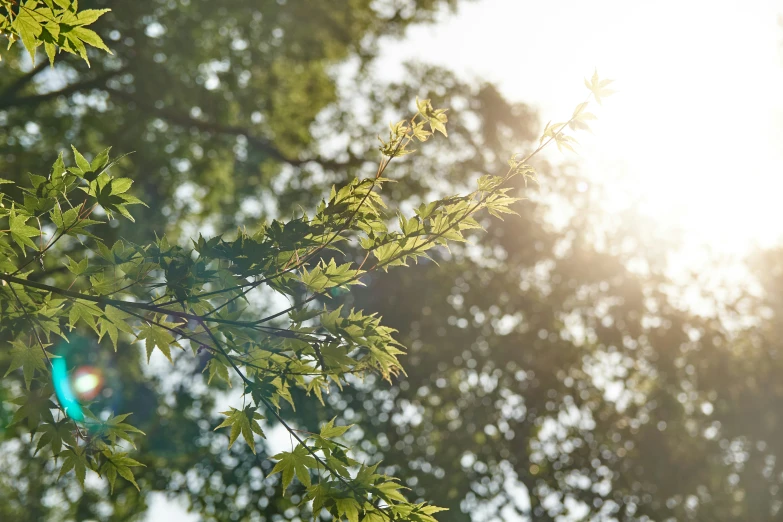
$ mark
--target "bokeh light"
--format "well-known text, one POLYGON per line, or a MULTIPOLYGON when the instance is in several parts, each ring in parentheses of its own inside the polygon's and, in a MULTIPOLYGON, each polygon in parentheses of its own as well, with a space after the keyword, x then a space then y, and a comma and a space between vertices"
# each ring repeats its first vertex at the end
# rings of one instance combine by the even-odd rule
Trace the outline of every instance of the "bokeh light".
POLYGON ((121 385, 112 364, 112 353, 100 349, 97 342, 78 336, 73 336, 67 340, 60 342, 55 349, 57 356, 52 362, 52 379, 57 398, 67 415, 77 421, 83 421, 85 416, 84 408, 89 407, 91 412, 97 414, 104 410, 115 410, 118 406, 116 402, 122 394, 118 392, 121 385))
POLYGON ((76 369, 71 376, 71 384, 74 391, 80 400, 85 401, 89 401, 96 398, 103 388, 104 381, 102 373, 100 369, 90 366, 84 366, 76 369))

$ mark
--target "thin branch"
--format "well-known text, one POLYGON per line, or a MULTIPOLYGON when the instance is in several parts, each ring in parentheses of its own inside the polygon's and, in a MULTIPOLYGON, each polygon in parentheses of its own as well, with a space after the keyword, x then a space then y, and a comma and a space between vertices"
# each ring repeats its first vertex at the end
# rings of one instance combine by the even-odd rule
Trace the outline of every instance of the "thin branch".
MULTIPOLYGON (((414 249, 402 250, 399 253, 392 256, 383 264, 377 263, 361 274, 357 274, 350 279, 341 284, 345 285, 357 280, 365 274, 388 265, 393 262, 412 253, 437 240, 462 222, 479 209, 484 202, 492 193, 488 193, 485 197, 481 199, 471 208, 469 207, 464 214, 442 232, 435 234, 420 245, 414 249)), ((261 324, 272 320, 285 314, 295 310, 319 297, 326 296, 326 292, 323 291, 314 293, 299 304, 295 305, 276 313, 256 321, 255 324, 261 324)), ((520 163, 524 163, 528 161, 542 150, 550 143, 577 117, 573 115, 569 120, 562 125, 559 130, 542 143, 533 151, 526 156, 520 163)), ((513 172, 512 166, 504 177, 508 180, 513 172)), ((366 259, 362 262, 362 266, 366 259)))
POLYGON ((18 78, 5 89, 0 95, 0 99, 8 98, 13 96, 22 89, 49 65, 47 61, 41 61, 37 66, 18 78))
MULTIPOLYGON (((14 283, 46 291, 67 297, 88 301, 102 306, 107 305, 118 307, 130 307, 168 315, 179 318, 199 321, 203 318, 200 316, 174 310, 165 309, 160 306, 156 306, 143 303, 111 299, 101 296, 93 296, 48 285, 41 283, 19 278, 6 274, 0 273, 0 279, 10 283, 14 283)), ((255 325, 251 322, 236 321, 214 318, 209 318, 208 321, 216 323, 238 326, 251 327, 255 325)))
MULTIPOLYGON (((18 295, 16 291, 11 284, 8 284, 9 289, 11 290, 17 303, 29 324, 33 334, 51 370, 52 367, 52 363, 38 332, 36 325, 36 321, 31 317, 18 295)), ((77 434, 81 437, 86 440, 86 438, 75 421, 72 420, 77 434)), ((60 411, 64 418, 70 418, 59 403, 56 404, 59 411, 60 411)))
POLYGON ((298 158, 288 156, 281 151, 268 139, 257 135, 249 128, 236 125, 224 124, 196 119, 175 109, 163 107, 157 107, 152 103, 119 89, 107 88, 107 92, 116 97, 135 104, 139 109, 157 116, 175 125, 212 133, 233 136, 244 136, 253 146, 262 151, 275 160, 284 163, 297 167, 303 166, 309 163, 316 163, 329 170, 340 170, 351 167, 359 167, 370 161, 352 157, 347 163, 320 157, 298 158))
POLYGON ((0 110, 15 107, 36 106, 40 104, 62 96, 67 96, 82 91, 104 87, 106 82, 110 79, 127 71, 127 67, 112 71, 108 71, 89 80, 72 84, 55 91, 21 97, 0 95, 0 110))
MULTIPOLYGON (((356 494, 360 494, 353 485, 338 473, 311 449, 299 435, 296 430, 287 423, 272 404, 264 396, 259 396, 260 401, 273 415, 281 424, 313 458, 343 484, 356 494)), ((205 330, 221 354, 229 360, 233 369, 244 383, 252 390, 253 384, 238 367, 225 351, 217 338, 206 323, 201 322, 202 326, 205 330)), ((383 508, 376 508, 385 515, 393 522, 395 519, 394 515, 386 512, 383 508)))
MULTIPOLYGON (((412 138, 408 137, 406 142, 402 138, 395 147, 391 156, 383 158, 379 164, 376 175, 371 181, 371 185, 357 207, 350 216, 348 220, 336 230, 326 242, 316 248, 302 259, 292 266, 284 269, 272 275, 246 285, 242 285, 243 290, 206 315, 207 317, 233 302, 245 296, 251 291, 261 285, 304 266, 320 252, 329 246, 343 232, 352 224, 361 209, 373 191, 378 181, 389 165, 397 152, 404 147, 410 142, 412 138)), ((221 290, 199 295, 200 298, 229 291, 229 289, 221 290)), ((410 119, 412 127, 417 115, 410 119)))

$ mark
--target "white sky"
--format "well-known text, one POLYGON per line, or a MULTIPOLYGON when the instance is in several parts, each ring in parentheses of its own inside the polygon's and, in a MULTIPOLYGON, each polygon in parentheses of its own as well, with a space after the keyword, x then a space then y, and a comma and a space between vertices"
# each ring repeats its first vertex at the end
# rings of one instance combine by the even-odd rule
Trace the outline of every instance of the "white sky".
POLYGON ((457 16, 444 16, 438 25, 413 28, 407 41, 386 47, 387 74, 394 75, 400 62, 412 57, 447 66, 465 76, 496 82, 507 97, 538 107, 543 122, 566 120, 586 93, 582 80, 597 67, 600 76, 614 79, 617 92, 598 109, 594 136, 582 135, 578 158, 586 175, 618 188, 615 201, 606 202, 610 208, 641 197, 643 211, 660 219, 663 224, 681 227, 690 241, 705 242, 719 251, 736 252, 757 241, 767 244, 783 236, 783 207, 777 202, 783 186, 783 72, 780 43, 783 39, 783 26, 778 24, 783 3, 763 0, 696 2, 671 1, 643 2, 562 0, 557 2, 524 2, 520 0, 484 0, 462 5, 457 16))
MULTIPOLYGON (((681 229, 690 242, 728 253, 741 252, 756 243, 769 244, 783 237, 783 131, 783 70, 781 55, 783 1, 758 0, 734 1, 669 1, 645 2, 561 0, 557 2, 524 2, 520 0, 482 0, 462 5, 457 15, 444 15, 437 25, 412 28, 406 40, 384 44, 382 75, 393 76, 407 59, 417 59, 446 66, 466 77, 496 82, 507 97, 535 105, 544 121, 566 119, 586 93, 582 80, 597 67, 602 77, 614 78, 618 93, 606 100, 594 126, 595 136, 582 135, 579 160, 587 177, 616 188, 610 208, 620 208, 628 201, 641 201, 640 210, 659 219, 663 225, 681 229)), ((176 505, 155 494, 148 522, 199 520, 176 505)))

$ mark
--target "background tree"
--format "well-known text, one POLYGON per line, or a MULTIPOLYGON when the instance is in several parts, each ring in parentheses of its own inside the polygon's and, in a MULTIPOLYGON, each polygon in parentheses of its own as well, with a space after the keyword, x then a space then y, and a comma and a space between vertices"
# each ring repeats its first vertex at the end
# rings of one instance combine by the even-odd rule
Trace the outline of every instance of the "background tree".
MULTIPOLYGON (((368 458, 381 459, 421 497, 451 508, 449 520, 517 511, 534 520, 554 519, 566 512, 627 520, 766 520, 779 516, 777 340, 776 253, 759 259, 765 294, 744 295, 714 318, 699 317, 677 305, 663 267, 664 242, 605 220, 598 203, 573 190, 578 180, 570 171, 542 166, 547 175, 539 196, 531 185, 524 193, 534 198, 515 207, 522 215, 475 237, 469 248, 439 254, 450 261, 438 269, 426 263, 373 278, 366 289, 332 297, 331 302, 380 312, 411 351, 404 364, 409 376, 390 385, 368 380, 327 397, 341 415, 336 424, 358 423, 368 458), (561 229, 546 224, 552 198, 565 200, 575 217, 561 229)), ((138 181, 133 187, 149 207, 133 212, 146 228, 121 226, 100 232, 105 239, 148 240, 151 229, 184 239, 194 230, 225 231, 263 217, 286 215, 299 204, 312 208, 330 182, 343 183, 374 168, 377 131, 388 123, 388 109, 405 116, 415 95, 432 97, 435 106, 450 106, 450 139, 432 143, 396 167, 390 198, 417 206, 426 195, 444 195, 486 172, 497 172, 510 154, 536 137, 534 111, 505 101, 491 85, 467 85, 441 69, 415 64, 395 86, 373 82, 373 59, 381 35, 398 34, 411 22, 426 20, 441 3, 320 3, 224 4, 189 2, 81 2, 81 8, 113 8, 96 27, 115 54, 91 53, 89 71, 77 57, 59 57, 51 70, 42 55, 32 68, 19 45, 5 55, 0 90, 3 177, 19 181, 27 171, 38 172, 73 141, 88 150, 139 151, 116 166, 117 172, 138 181), (346 61, 339 86, 336 66, 346 61)), ((85 361, 112 372, 118 403, 134 413, 133 423, 148 434, 139 440, 147 467, 135 474, 141 489, 187 494, 194 509, 209 519, 294 518, 297 511, 273 477, 264 447, 255 456, 238 443, 225 455, 225 436, 211 431, 222 420, 214 412, 214 398, 194 382, 208 357, 194 363, 178 359, 174 375, 148 375, 137 352, 121 349, 115 354, 87 349, 85 361)), ((89 485, 84 494, 67 477, 59 481, 17 428, 3 433, 2 519, 140 519, 145 499, 130 484, 118 480, 113 497, 100 485, 89 485)), ((320 408, 284 412, 300 426, 312 428, 332 417, 320 408)), ((3 380, 3 394, 21 382, 23 376, 13 373, 3 380)), ((70 281, 64 267, 53 282, 70 281)), ((272 303, 253 302, 262 311, 272 303)))
MULTIPOLYGON (((29 183, 1 180, 10 186, 2 196, 0 249, 6 257, 2 262, 2 332, 12 346, 7 374, 22 369, 23 388, 7 383, 14 397, 5 402, 16 405, 10 425, 18 436, 28 431, 32 455, 48 447, 56 465, 61 458, 59 478, 72 470, 83 489, 88 471, 107 480, 112 495, 119 476, 140 491, 132 469, 144 466, 123 451, 140 430, 125 421, 132 412, 118 414, 113 404, 91 401, 89 410, 75 400, 65 372, 71 353, 84 347, 71 333, 76 326, 89 327, 100 339, 108 337, 116 351, 121 331, 145 342, 148 361, 156 347, 172 362, 171 347, 186 345, 195 353, 208 352, 208 384, 217 377, 230 385, 232 370, 243 389, 242 409, 229 408, 216 429, 231 428, 229 449, 240 434, 255 454, 255 435, 262 436, 260 407, 281 423, 297 445, 272 457, 277 461, 270 474, 282 473, 282 488, 286 490, 295 475, 305 490, 290 498, 293 505, 348 518, 431 521, 440 508, 404 499, 395 480, 350 457, 338 439, 348 428, 326 423, 317 432, 292 429, 280 414, 282 399, 295 406, 290 390, 297 387, 319 398, 335 384, 376 370, 387 380, 400 373, 398 344, 377 317, 343 309, 311 309, 306 303, 359 283, 363 274, 416 260, 436 246, 464 240, 462 231, 480 227, 472 215, 484 209, 499 217, 515 201, 502 186, 515 176, 529 177, 533 171, 525 162, 552 141, 568 144, 563 128, 582 119, 583 102, 566 123, 555 124, 544 133, 537 149, 519 160, 513 158, 505 175, 481 175, 477 189, 466 196, 451 196, 423 204, 409 218, 399 213, 399 230, 390 229, 384 202, 374 190, 389 180, 383 176, 392 159, 409 153, 412 142, 424 142, 436 131, 446 135, 446 112, 417 97, 415 115, 392 126, 388 141, 381 140, 382 159, 375 175, 336 189, 316 207, 312 218, 304 211, 287 222, 261 222, 250 232, 243 229, 230 237, 194 238, 192 250, 171 244, 165 236, 145 245, 124 241, 106 242, 91 232, 101 216, 113 223, 118 215, 134 222, 126 207, 144 203, 129 193, 133 180, 109 172, 119 160, 110 158, 108 148, 88 160, 73 146, 74 166, 66 167, 61 153, 46 176, 29 174, 29 183), (261 285, 295 300, 297 292, 309 297, 257 321, 243 318, 235 303, 261 285), (339 245, 354 238, 366 254, 346 263, 324 258, 322 253, 341 253, 339 245), (52 259, 66 258, 69 286, 44 283, 52 259), (288 315, 288 327, 277 327, 279 317, 288 315), (55 336, 65 339, 49 353, 55 336), (68 255, 75 249, 80 253, 76 261, 68 255), (376 261, 362 271, 371 255, 376 261)), ((107 51, 98 35, 77 25, 84 18, 94 21, 107 10, 78 10, 75 3, 29 1, 20 6, 4 5, 5 22, 23 42, 34 64, 36 46, 43 44, 52 64, 56 46, 77 45, 82 59, 88 60, 81 41, 61 35, 79 30, 78 36, 107 51)), ((595 74, 589 86, 598 97, 598 78, 595 74)), ((95 389, 102 378, 94 373, 89 376, 95 389)), ((71 384, 78 392, 81 376, 71 384)))

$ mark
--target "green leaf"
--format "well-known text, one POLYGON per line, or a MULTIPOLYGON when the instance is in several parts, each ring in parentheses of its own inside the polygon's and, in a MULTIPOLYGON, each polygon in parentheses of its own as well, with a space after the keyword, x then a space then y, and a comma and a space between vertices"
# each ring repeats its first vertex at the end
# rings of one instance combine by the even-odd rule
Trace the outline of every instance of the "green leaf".
POLYGON ((114 195, 121 194, 127 192, 133 184, 133 180, 126 178, 116 178, 111 181, 111 193, 114 195))
MULTIPOLYGON (((169 361, 173 363, 171 355, 170 346, 173 345, 179 346, 176 342, 172 334, 161 326, 152 323, 148 323, 142 327, 140 331, 137 335, 137 340, 146 339, 145 344, 148 362, 155 347, 156 347, 166 356, 169 361)), ((161 325, 173 328, 181 325, 174 323, 160 322, 161 325)))
POLYGON ((74 27, 70 33, 81 40, 83 42, 112 54, 109 48, 105 44, 98 34, 91 30, 83 27, 74 27))
POLYGON ((127 453, 115 453, 105 450, 104 454, 107 460, 100 469, 101 474, 105 474, 110 484, 110 492, 113 493, 113 489, 115 485, 117 474, 126 480, 133 484, 136 489, 140 491, 138 485, 135 480, 133 473, 130 468, 133 467, 145 466, 132 458, 127 457, 127 453))
POLYGON ((388 480, 377 485, 375 487, 379 496, 386 502, 396 501, 401 502, 406 502, 405 497, 398 491, 404 487, 392 481, 388 480))
POLYGON ((229 449, 233 444, 241 433, 250 448, 255 455, 255 448, 254 433, 264 438, 265 436, 258 421, 264 418, 261 414, 255 411, 254 407, 249 406, 242 410, 239 410, 232 407, 229 411, 221 412, 228 417, 214 430, 230 426, 229 449))
POLYGON ((54 67, 54 60, 56 55, 57 49, 56 45, 52 43, 48 42, 44 42, 44 48, 50 63, 50 66, 54 67))
POLYGON ((132 328, 127 324, 127 320, 134 317, 113 306, 107 305, 104 310, 105 318, 100 320, 101 329, 99 334, 101 339, 108 332, 113 345, 115 352, 117 351, 117 344, 120 331, 130 334, 134 334, 132 328))
POLYGON ((417 508, 417 511, 425 514, 426 515, 431 515, 439 512, 448 511, 448 508, 446 508, 430 505, 424 505, 420 504, 417 508))
POLYGON ((96 434, 107 439, 113 444, 117 444, 119 438, 131 444, 135 448, 134 442, 129 433, 145 434, 141 430, 129 424, 124 422, 131 413, 127 413, 116 416, 112 415, 107 420, 100 423, 96 429, 96 434))
POLYGON ((358 278, 364 272, 353 268, 351 262, 338 266, 332 258, 328 263, 322 263, 315 267, 309 272, 303 268, 302 273, 301 280, 308 288, 314 292, 318 292, 344 284, 353 285, 362 285, 358 278))
POLYGON ((338 512, 338 516, 345 516, 349 522, 358 522, 359 518, 359 512, 360 504, 353 498, 336 498, 335 502, 338 512))
POLYGON ((327 439, 330 438, 342 436, 343 434, 351 428, 351 426, 334 426, 335 417, 322 427, 320 431, 320 437, 327 439))
POLYGON ((90 164, 78 150, 72 145, 72 149, 77 166, 83 177, 92 172, 93 172, 92 168, 90 164))
POLYGON ((63 462, 58 478, 60 478, 68 472, 73 469, 80 484, 83 489, 85 484, 86 470, 90 467, 83 449, 75 445, 62 452, 63 462))
POLYGON ((53 455, 58 456, 61 452, 63 443, 73 447, 77 445, 73 432, 74 424, 67 419, 64 419, 54 424, 44 423, 41 428, 42 435, 39 439, 36 449, 36 453, 49 444, 53 455))
POLYGON ((17 214, 13 208, 9 215, 9 228, 12 238, 23 252, 26 245, 34 250, 38 250, 35 244, 30 238, 40 236, 41 233, 39 229, 38 229, 25 224, 31 218, 17 214))
POLYGON ((80 320, 82 321, 98 334, 99 332, 96 322, 96 317, 100 317, 103 313, 99 307, 90 302, 75 300, 72 305, 69 312, 69 326, 72 330, 80 320))
POLYGON ((10 342, 13 347, 10 352, 11 356, 11 362, 4 376, 17 369, 22 368, 26 388, 30 389, 30 384, 35 374, 36 370, 41 371, 46 371, 47 353, 37 344, 29 346, 18 340, 10 342))
POLYGON ((91 170, 95 171, 99 171, 108 163, 109 159, 109 154, 112 147, 108 147, 98 154, 93 160, 90 165, 91 170))
POLYGON ((231 387, 230 377, 228 367, 222 360, 222 356, 216 355, 209 360, 204 370, 208 372, 208 384, 211 384, 213 378, 217 376, 231 387))
POLYGON ((77 24, 82 26, 89 25, 93 23, 98 20, 101 16, 110 11, 110 9, 87 9, 78 12, 76 18, 77 20, 77 24))
POLYGON ((311 456, 306 448, 300 444, 295 448, 293 452, 282 452, 272 457, 278 461, 269 475, 282 472, 282 483, 284 490, 292 481, 295 474, 301 483, 308 487, 311 485, 309 469, 314 469, 317 465, 316 460, 311 456))
POLYGON ((55 423, 51 410, 57 408, 56 404, 50 399, 53 393, 50 383, 45 386, 40 388, 33 389, 26 395, 12 399, 8 402, 21 406, 14 413, 11 424, 15 424, 27 418, 27 425, 29 430, 34 433, 44 421, 51 423, 55 423))
POLYGON ((42 26, 36 19, 34 15, 34 10, 37 4, 37 0, 27 0, 20 9, 12 24, 13 28, 17 31, 22 41, 30 56, 32 62, 35 63, 35 49, 40 43, 39 37, 42 31, 42 26))

